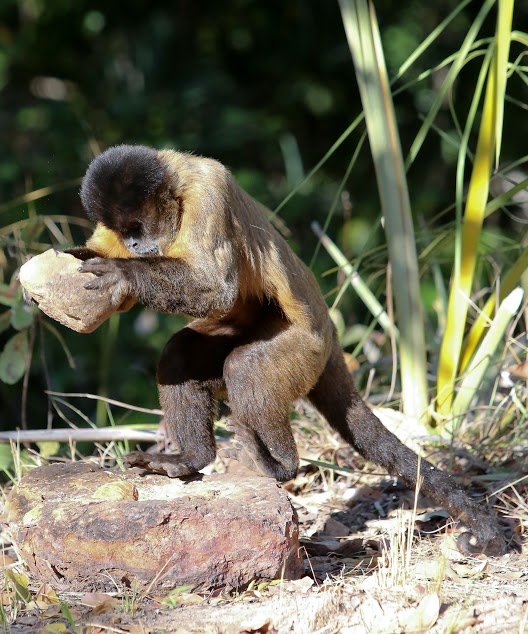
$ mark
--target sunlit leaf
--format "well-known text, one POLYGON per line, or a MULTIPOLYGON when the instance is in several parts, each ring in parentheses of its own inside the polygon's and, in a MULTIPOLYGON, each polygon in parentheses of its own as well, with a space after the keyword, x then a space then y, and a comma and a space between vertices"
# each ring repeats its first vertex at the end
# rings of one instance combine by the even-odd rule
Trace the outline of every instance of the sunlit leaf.
POLYGON ((60 449, 60 442, 47 441, 45 442, 40 442, 36 443, 38 447, 40 455, 44 458, 48 458, 53 456, 57 456, 60 449))
POLYGON ((13 336, 6 344, 3 350, 0 354, 0 380, 10 385, 15 383, 22 378, 25 372, 27 360, 29 352, 29 347, 27 331, 22 331, 13 336))
POLYGON ((11 314, 10 321, 12 326, 17 330, 22 330, 29 327, 33 321, 35 311, 34 307, 28 305, 22 302, 21 302, 14 305, 11 309, 11 314))
POLYGON ((12 311, 8 310, 0 314, 0 333, 4 331, 8 328, 9 328, 11 320, 11 312, 12 311))
POLYGON ((14 462, 12 453, 10 445, 6 444, 0 444, 0 471, 10 470, 14 467, 14 462))
POLYGON ((19 302, 21 297, 20 287, 17 281, 12 281, 9 285, 4 283, 0 284, 0 304, 11 307, 15 305, 19 302))

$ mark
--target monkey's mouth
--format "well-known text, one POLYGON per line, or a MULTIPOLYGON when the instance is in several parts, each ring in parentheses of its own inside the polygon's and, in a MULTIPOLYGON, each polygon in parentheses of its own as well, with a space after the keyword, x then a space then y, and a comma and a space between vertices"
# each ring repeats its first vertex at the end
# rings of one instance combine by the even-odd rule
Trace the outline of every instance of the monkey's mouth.
POLYGON ((162 256, 162 251, 158 244, 143 245, 137 244, 139 245, 132 245, 127 248, 130 253, 135 256, 141 257, 145 257, 162 256))

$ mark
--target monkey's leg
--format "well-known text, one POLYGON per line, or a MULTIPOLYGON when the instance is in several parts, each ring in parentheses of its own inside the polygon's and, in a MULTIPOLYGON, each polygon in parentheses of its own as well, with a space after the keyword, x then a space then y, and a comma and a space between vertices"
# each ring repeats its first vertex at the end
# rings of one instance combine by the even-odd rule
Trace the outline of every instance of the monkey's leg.
POLYGON ((266 340, 256 341, 237 347, 227 358, 224 369, 224 375, 232 417, 232 425, 243 449, 237 457, 250 468, 281 481, 292 479, 296 475, 298 464, 298 455, 289 420, 289 413, 292 402, 307 391, 320 373, 320 360, 322 356, 317 342, 311 342, 309 335, 287 327, 266 340))
MULTIPOLYGON (((418 465, 418 456, 398 440, 367 407, 356 390, 352 379, 343 359, 341 351, 336 343, 332 354, 322 375, 308 397, 336 431, 365 457, 373 462, 386 468, 390 474, 400 477, 412 486, 416 484, 418 465)), ((468 497, 454 482, 449 475, 438 470, 426 460, 421 460, 420 474, 423 479, 421 489, 423 493, 442 505, 456 518, 460 517, 472 532, 460 535, 458 542, 459 549, 466 554, 484 552, 497 556, 504 552, 505 546, 502 534, 497 522, 483 507, 468 497)))
POLYGON ((170 438, 176 441, 179 447, 178 454, 152 454, 145 452, 133 452, 124 459, 127 466, 138 466, 155 473, 161 473, 173 477, 188 475, 195 473, 214 460, 216 452, 213 424, 215 406, 214 393, 223 387, 222 370, 226 356, 233 349, 234 341, 232 337, 206 335, 189 328, 185 328, 170 339, 163 352, 158 369, 158 384, 160 403, 164 412, 170 438))

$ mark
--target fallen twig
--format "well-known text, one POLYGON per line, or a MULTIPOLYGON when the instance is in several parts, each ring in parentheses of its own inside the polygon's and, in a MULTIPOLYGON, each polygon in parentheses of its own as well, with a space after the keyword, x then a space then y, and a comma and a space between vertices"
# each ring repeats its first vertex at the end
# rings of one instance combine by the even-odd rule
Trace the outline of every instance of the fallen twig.
POLYGON ((20 430, 0 432, 0 443, 8 443, 12 441, 24 443, 39 442, 93 442, 133 440, 153 443, 163 441, 166 437, 161 431, 157 430, 148 431, 128 428, 123 426, 118 427, 110 427, 87 429, 73 429, 64 428, 48 430, 44 429, 22 431, 20 430))

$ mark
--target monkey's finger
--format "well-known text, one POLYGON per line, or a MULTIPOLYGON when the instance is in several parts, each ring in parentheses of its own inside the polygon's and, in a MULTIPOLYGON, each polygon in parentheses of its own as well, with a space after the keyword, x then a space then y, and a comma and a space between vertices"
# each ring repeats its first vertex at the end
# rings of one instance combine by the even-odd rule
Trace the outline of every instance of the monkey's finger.
POLYGON ((78 270, 81 272, 89 272, 99 276, 104 274, 108 272, 113 268, 109 261, 103 258, 90 258, 84 262, 80 265, 78 270))
POLYGON ((108 259, 99 257, 91 257, 83 262, 80 268, 95 266, 93 265, 100 266, 108 263, 108 259))
POLYGON ((88 290, 103 290, 108 288, 114 285, 114 281, 107 276, 102 276, 94 279, 88 282, 83 287, 88 290))

